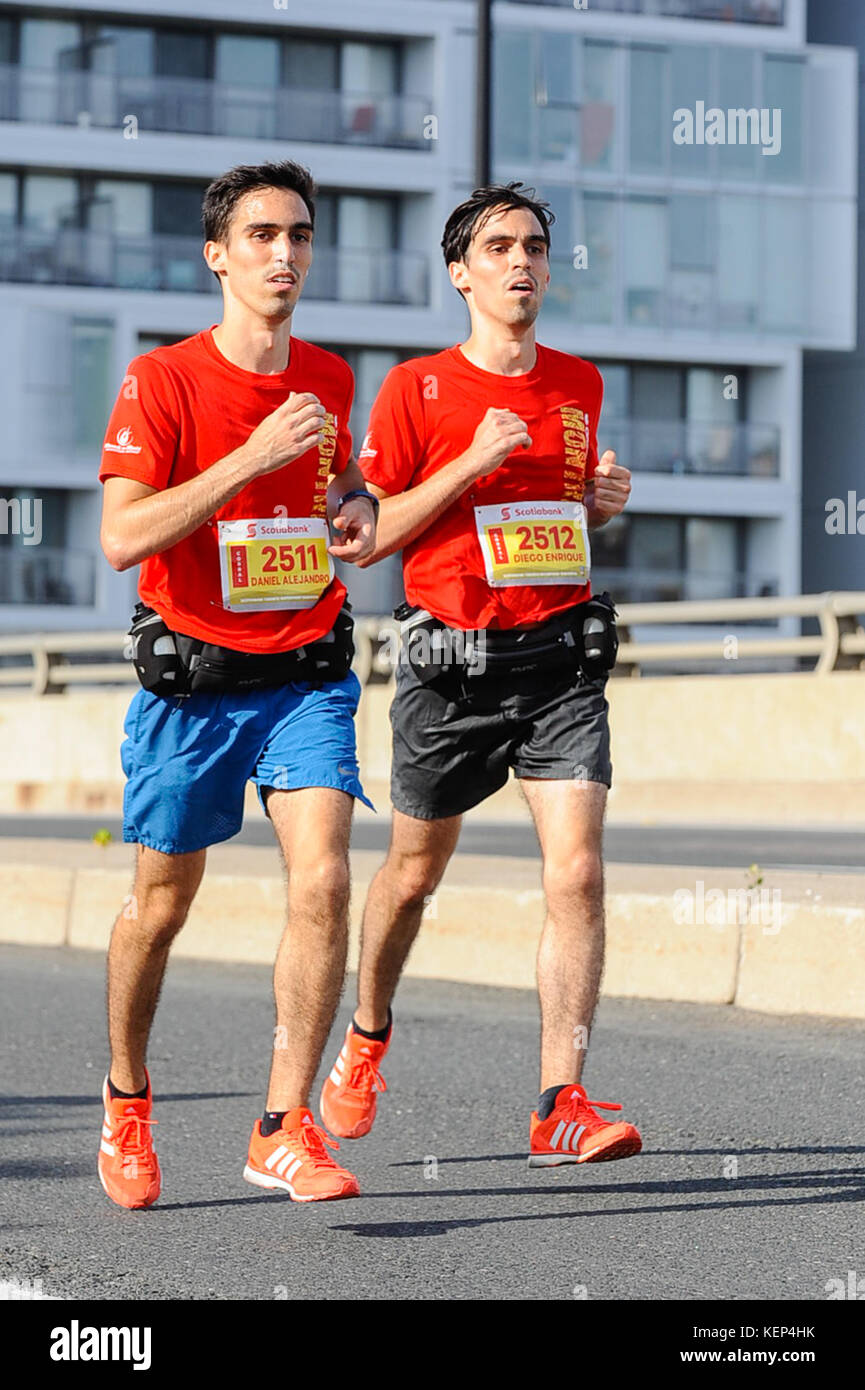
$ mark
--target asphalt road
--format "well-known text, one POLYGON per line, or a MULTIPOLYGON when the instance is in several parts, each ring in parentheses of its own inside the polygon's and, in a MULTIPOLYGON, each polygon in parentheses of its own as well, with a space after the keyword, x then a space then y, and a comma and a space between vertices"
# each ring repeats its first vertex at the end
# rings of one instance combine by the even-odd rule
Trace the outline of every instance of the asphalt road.
MULTIPOLYGON (((853 872, 865 871, 865 833, 822 827, 812 829, 745 826, 730 828, 707 825, 653 826, 610 824, 605 829, 605 858, 612 863, 668 864, 744 868, 756 862, 764 869, 789 868, 853 872)), ((0 838, 29 838, 90 839, 98 829, 108 829, 116 840, 122 839, 122 824, 119 818, 81 815, 0 815, 0 838)), ((539 857, 538 841, 530 823, 465 821, 460 838, 460 852, 522 858, 539 857)), ((389 817, 376 820, 355 819, 352 836, 353 847, 360 850, 386 850, 389 834, 389 817)), ((274 836, 266 821, 249 819, 232 843, 252 845, 272 845, 274 836)))
MULTIPOLYGON (((361 1179, 361 1199, 302 1206, 247 1186, 241 1178, 249 1130, 260 1105, 272 1024, 269 970, 176 961, 170 969, 150 1051, 165 1191, 148 1212, 128 1212, 110 1205, 95 1176, 102 1107, 98 1099, 105 1063, 102 957, 94 953, 2 947, 0 953, 3 1047, 0 1056, 0 1278, 42 1279, 44 1294, 69 1298, 164 1299, 574 1300, 597 1299, 825 1300, 827 1281, 865 1273, 865 1142, 862 1130, 865 1026, 825 1020, 770 1018, 722 1008, 607 1000, 601 1007, 586 1078, 590 1096, 622 1101, 644 1134, 644 1154, 623 1162, 542 1171, 525 1168, 529 1112, 535 1100, 537 1009, 534 993, 406 980, 398 997, 395 1037, 385 1068, 388 1088, 372 1135, 339 1151, 361 1179)), ((344 1008, 328 1052, 327 1066, 348 1015, 344 1008)))

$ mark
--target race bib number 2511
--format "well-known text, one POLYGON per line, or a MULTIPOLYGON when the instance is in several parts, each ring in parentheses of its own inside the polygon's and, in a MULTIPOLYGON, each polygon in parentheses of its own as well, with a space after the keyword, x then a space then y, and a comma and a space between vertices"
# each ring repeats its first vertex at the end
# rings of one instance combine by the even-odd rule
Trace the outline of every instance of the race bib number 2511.
POLYGON ((491 587, 584 584, 589 581, 590 555, 585 509, 582 503, 571 501, 527 502, 475 507, 476 527, 485 562, 486 578, 491 587))
POLYGON ((317 518, 276 517, 218 522, 218 536, 223 607, 233 612, 256 612, 286 609, 304 609, 314 606, 334 576, 333 561, 327 550, 329 540, 326 520, 317 518))

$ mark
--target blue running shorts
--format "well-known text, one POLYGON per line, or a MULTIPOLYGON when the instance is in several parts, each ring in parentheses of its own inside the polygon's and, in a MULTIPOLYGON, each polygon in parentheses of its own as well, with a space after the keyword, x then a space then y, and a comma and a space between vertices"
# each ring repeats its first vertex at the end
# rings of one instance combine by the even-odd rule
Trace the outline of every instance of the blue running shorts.
POLYGON ((352 671, 345 680, 314 687, 305 681, 247 692, 197 693, 183 699, 163 698, 141 689, 133 698, 123 727, 127 736, 120 749, 125 777, 123 840, 170 854, 191 853, 234 836, 241 828, 246 781, 255 782, 263 806, 262 788, 289 790, 311 787, 331 787, 345 792, 372 808, 359 779, 354 720, 360 696, 360 683, 352 671))

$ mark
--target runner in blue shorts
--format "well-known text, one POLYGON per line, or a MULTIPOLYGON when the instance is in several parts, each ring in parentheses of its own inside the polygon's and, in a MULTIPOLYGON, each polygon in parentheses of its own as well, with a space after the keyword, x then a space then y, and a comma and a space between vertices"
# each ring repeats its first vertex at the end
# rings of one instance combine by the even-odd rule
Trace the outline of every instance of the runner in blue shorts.
POLYGON ((107 559, 118 572, 140 564, 139 602, 131 628, 132 655, 141 683, 124 724, 124 839, 138 846, 133 903, 115 922, 108 957, 108 1003, 111 1061, 103 1090, 104 1116, 97 1171, 106 1194, 124 1208, 149 1207, 160 1195, 161 1175, 152 1140, 152 1090, 146 1064, 147 1044, 171 943, 184 924, 204 872, 207 847, 233 836, 241 827, 246 783, 255 783, 289 870, 288 921, 275 966, 276 1031, 266 1106, 253 1128, 243 1177, 303 1202, 358 1195, 357 1179, 333 1159, 307 1102, 340 996, 345 973, 349 893, 348 845, 354 798, 366 799, 358 776, 354 723, 360 688, 350 667, 353 650, 347 592, 334 573, 334 557, 352 564, 373 554, 378 505, 351 454, 352 373, 342 360, 291 335, 292 316, 312 260, 315 186, 307 169, 288 163, 237 167, 210 184, 203 203, 204 257, 224 291, 221 324, 132 361, 108 424, 100 475, 104 488, 102 543, 107 559))

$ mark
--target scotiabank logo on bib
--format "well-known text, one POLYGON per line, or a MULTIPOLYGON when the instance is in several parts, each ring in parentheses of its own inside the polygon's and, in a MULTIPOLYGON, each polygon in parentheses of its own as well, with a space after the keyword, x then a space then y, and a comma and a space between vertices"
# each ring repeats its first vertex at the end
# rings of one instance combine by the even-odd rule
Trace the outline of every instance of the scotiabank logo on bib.
POLYGON ((131 427, 123 427, 116 432, 116 443, 106 443, 104 446, 105 451, 112 452, 133 454, 137 454, 141 452, 141 446, 137 446, 132 442, 133 438, 133 433, 131 427))

